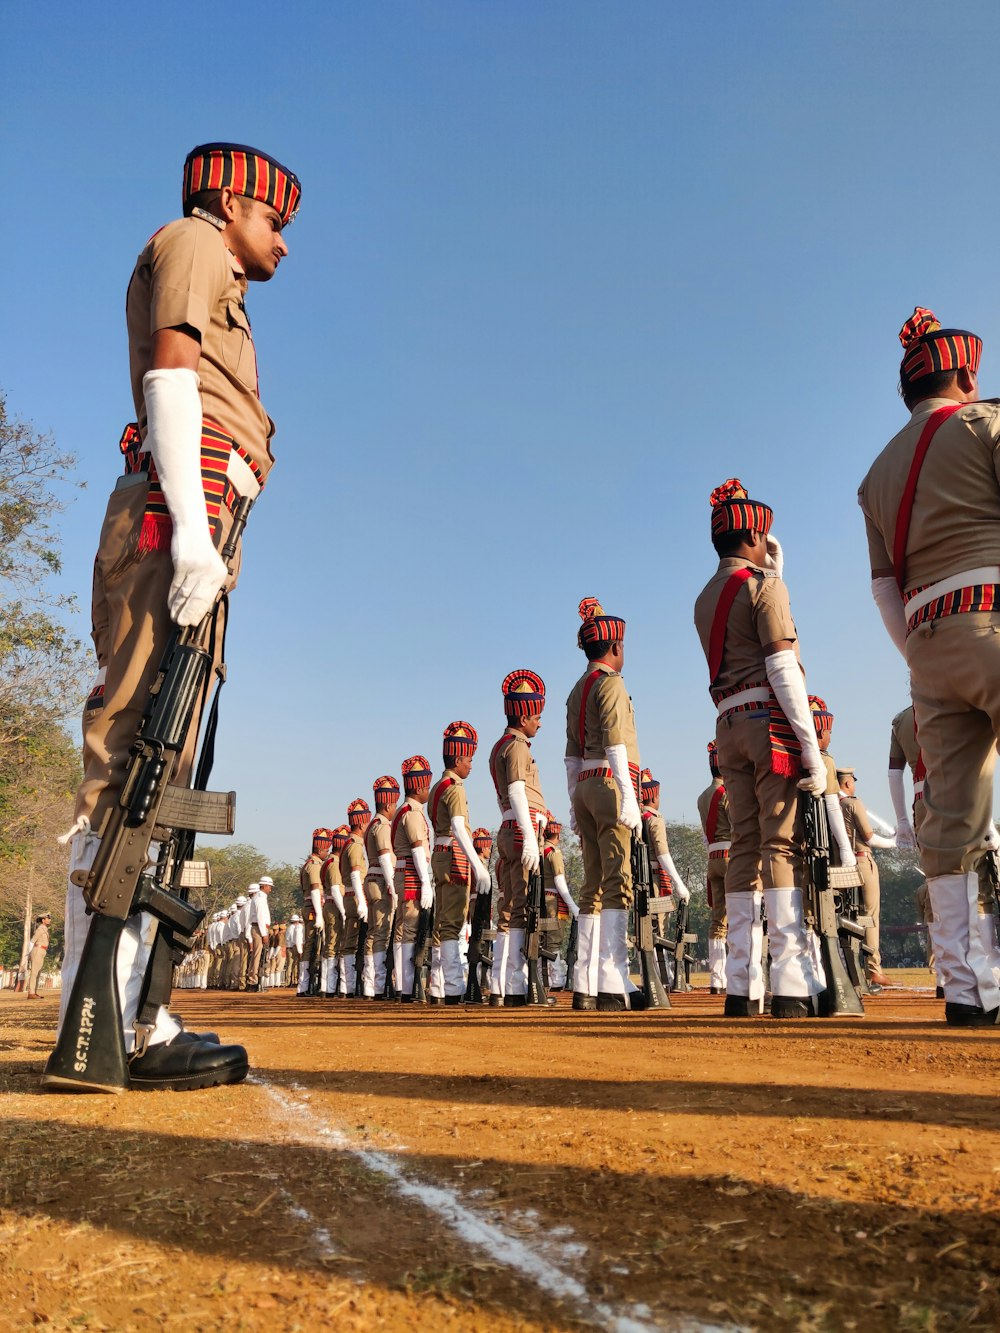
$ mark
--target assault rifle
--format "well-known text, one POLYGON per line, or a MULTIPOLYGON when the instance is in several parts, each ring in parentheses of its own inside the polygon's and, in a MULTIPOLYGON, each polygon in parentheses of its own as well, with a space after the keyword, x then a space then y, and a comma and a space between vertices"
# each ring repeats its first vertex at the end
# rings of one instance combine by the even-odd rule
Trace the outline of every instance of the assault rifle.
POLYGON ((698 937, 696 933, 688 932, 689 903, 678 898, 674 925, 675 929, 673 945, 673 982, 671 990, 682 993, 690 992, 693 988, 690 982, 690 968, 695 959, 689 948, 691 944, 697 943, 698 937))
POLYGON ((574 981, 573 974, 577 957, 578 939, 578 918, 574 917, 571 923, 567 944, 566 961, 567 974, 565 988, 568 992, 572 993, 574 989, 574 981))
POLYGON ((1000 914, 1000 854, 995 850, 987 850, 979 863, 983 869, 993 897, 995 910, 1000 914))
POLYGON ((662 982, 657 963, 653 923, 651 910, 652 888, 651 870, 647 845, 642 834, 633 832, 631 847, 631 863, 635 910, 635 930, 636 946, 639 957, 642 988, 646 1009, 671 1008, 671 1002, 662 982))
POLYGON ((428 964, 428 958, 430 951, 435 909, 435 903, 428 909, 419 908, 415 937, 413 959, 413 983, 411 997, 414 1002, 427 1003, 427 995, 424 972, 428 964))
POLYGON ((325 932, 321 908, 315 923, 310 943, 309 966, 309 976, 307 988, 307 994, 311 997, 318 997, 321 993, 323 956, 325 941, 325 932))
MULTIPOLYGON (((359 922, 357 947, 355 953, 356 972, 354 994, 356 998, 363 997, 363 969, 368 930, 368 920, 359 922)), ((369 906, 369 911, 373 910, 369 906)))
POLYGON ((492 911, 493 885, 492 876, 490 890, 476 893, 472 910, 471 927, 468 954, 468 977, 465 998, 465 1003, 480 1004, 483 998, 480 972, 483 960, 483 933, 489 929, 492 911))
POLYGON ((830 866, 830 838, 825 805, 822 799, 804 791, 799 799, 805 834, 805 857, 807 872, 807 914, 812 917, 820 941, 822 962, 826 978, 826 988, 818 997, 819 1016, 859 1015, 864 1013, 863 1004, 852 982, 841 953, 841 937, 859 932, 863 938, 864 929, 851 922, 843 910, 844 894, 847 890, 860 887, 861 877, 856 868, 830 866))
POLYGON ((540 833, 537 838, 539 853, 539 868, 528 875, 525 935, 525 951, 528 975, 526 1004, 533 1006, 548 1006, 548 998, 540 966, 540 945, 542 933, 557 926, 557 919, 545 919, 544 870, 544 850, 540 833))
MULTIPOLYGON (((189 904, 188 891, 203 881, 190 867, 196 833, 232 834, 235 824, 235 792, 215 793, 201 789, 213 763, 218 691, 208 718, 202 752, 193 789, 171 785, 171 778, 187 743, 199 704, 209 694, 214 638, 224 596, 221 592, 214 606, 197 626, 175 627, 154 680, 135 741, 124 785, 101 833, 101 843, 90 872, 75 872, 74 880, 83 890, 88 913, 93 917, 69 998, 60 1035, 43 1073, 42 1086, 53 1091, 64 1087, 98 1091, 121 1091, 130 1087, 115 966, 119 941, 128 917, 147 911, 157 922, 157 932, 144 982, 136 1024, 136 1055, 143 1053, 159 1006, 168 1002, 174 961, 186 955, 206 912, 189 904), (148 864, 149 847, 157 830, 164 830, 155 867, 148 864)), ((246 498, 239 500, 221 557, 229 564, 235 556, 253 501, 246 498)), ((220 687, 226 677, 222 666, 218 672, 220 687)))

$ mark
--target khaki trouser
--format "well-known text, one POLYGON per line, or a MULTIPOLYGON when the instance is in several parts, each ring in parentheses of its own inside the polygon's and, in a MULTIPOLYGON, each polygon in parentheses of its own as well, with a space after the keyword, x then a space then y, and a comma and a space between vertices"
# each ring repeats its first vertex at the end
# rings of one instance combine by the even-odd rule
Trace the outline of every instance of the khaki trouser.
POLYGON ((803 867, 798 829, 798 790, 795 780, 772 772, 768 717, 744 713, 720 717, 717 724, 718 761, 727 792, 731 824, 731 847, 725 882, 727 893, 803 887, 803 867))
POLYGON ((344 893, 345 918, 337 933, 335 956, 339 958, 353 956, 357 951, 360 921, 357 911, 356 897, 353 892, 348 891, 344 893))
POLYGON ((368 876, 365 881, 364 888, 368 905, 368 929, 366 937, 365 955, 387 952, 392 912, 392 902, 381 877, 368 876))
POLYGON ((921 862, 927 878, 973 870, 991 815, 996 746, 1000 733, 1000 613, 975 612, 942 617, 920 626, 907 637, 906 652, 919 742, 927 774, 923 803, 925 810, 920 827, 921 862))
POLYGON ((392 941, 393 946, 404 944, 411 945, 415 943, 419 913, 419 902, 415 899, 408 901, 403 901, 403 890, 399 881, 401 877, 397 876, 397 893, 399 902, 393 934, 392 941))
MULTIPOLYGON (((129 749, 139 727, 151 685, 173 628, 167 609, 167 597, 174 570, 169 550, 136 552, 149 483, 144 481, 111 492, 93 570, 92 633, 99 668, 106 672, 102 699, 96 699, 97 707, 85 707, 83 717, 83 779, 77 795, 75 816, 88 815, 95 831, 100 832, 122 786, 130 759, 129 749)), ((194 762, 202 701, 198 701, 185 746, 171 777, 174 784, 187 785, 194 762)), ((232 526, 232 518, 223 507, 216 533, 216 547, 221 549, 232 526)), ((213 666, 219 665, 224 630, 220 623, 215 637, 213 666)), ((231 590, 237 582, 235 573, 226 586, 231 590)), ((238 575, 239 551, 233 565, 238 575)))
POLYGON ((583 857, 584 881, 579 900, 580 915, 592 915, 606 908, 610 910, 629 910, 632 900, 631 851, 631 831, 619 823, 620 798, 617 786, 611 777, 594 776, 576 784, 573 794, 573 804, 583 857))
POLYGON ((469 900, 469 887, 467 883, 446 879, 435 883, 435 917, 432 943, 437 946, 443 942, 459 940, 467 915, 469 900))
POLYGON ((342 919, 335 905, 330 901, 323 901, 324 937, 320 955, 326 960, 339 956, 339 944, 342 928, 342 919))
POLYGON ((709 938, 718 939, 725 939, 727 935, 727 919, 725 893, 726 873, 729 859, 722 856, 708 859, 707 881, 711 906, 711 918, 709 930, 709 938))
POLYGON ((862 877, 861 893, 863 913, 872 918, 872 925, 865 928, 865 944, 872 952, 865 955, 865 966, 868 973, 881 973, 880 934, 879 924, 880 916, 880 878, 877 864, 872 856, 862 854, 857 857, 858 869, 862 877))
POLYGON ((923 922, 928 928, 926 934, 926 964, 929 969, 935 970, 935 957, 930 927, 933 921, 933 911, 930 899, 930 894, 925 880, 919 886, 915 892, 917 906, 923 922))
POLYGON ((297 986, 299 977, 299 967, 300 959, 298 954, 294 948, 287 948, 285 956, 285 968, 283 981, 284 987, 292 987, 297 986))
POLYGON ((528 872, 521 862, 521 854, 523 842, 519 829, 501 826, 497 836, 497 848, 498 854, 497 875, 500 892, 500 911, 498 928, 503 931, 523 929, 526 923, 528 872))
POLYGON ((249 948, 249 961, 247 975, 247 985, 257 985, 260 979, 261 958, 268 938, 260 930, 255 922, 251 926, 251 940, 249 948))
POLYGON ((46 956, 46 949, 37 946, 31 949, 28 962, 27 994, 37 994, 39 975, 46 956))

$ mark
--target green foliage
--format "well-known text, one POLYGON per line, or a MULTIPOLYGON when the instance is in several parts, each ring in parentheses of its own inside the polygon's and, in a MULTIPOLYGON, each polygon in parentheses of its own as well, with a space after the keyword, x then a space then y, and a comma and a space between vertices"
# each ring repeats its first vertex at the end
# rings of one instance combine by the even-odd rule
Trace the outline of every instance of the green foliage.
POLYGON ((302 910, 298 895, 299 876, 298 868, 285 863, 271 864, 266 855, 250 844, 238 843, 224 846, 199 846, 195 854, 196 859, 208 861, 211 865, 212 887, 203 894, 192 894, 192 900, 206 909, 209 917, 215 911, 230 907, 238 896, 245 893, 250 882, 259 882, 263 875, 270 875, 274 882, 274 887, 269 897, 269 906, 272 920, 287 922, 293 912, 302 910))

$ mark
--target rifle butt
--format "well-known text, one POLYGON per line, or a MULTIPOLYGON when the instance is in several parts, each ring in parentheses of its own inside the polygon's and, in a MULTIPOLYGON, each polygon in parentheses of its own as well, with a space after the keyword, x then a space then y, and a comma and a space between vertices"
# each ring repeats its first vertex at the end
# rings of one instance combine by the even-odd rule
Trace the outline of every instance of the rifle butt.
POLYGON ((41 1082, 45 1091, 99 1092, 118 1093, 128 1089, 130 1085, 117 986, 115 962, 119 940, 126 922, 114 917, 94 914, 68 1001, 64 1021, 54 1049, 47 1061, 41 1082))
POLYGON ((820 936, 822 960, 827 982, 826 989, 817 997, 820 1017, 837 1016, 863 1016, 864 1012, 862 1001, 852 983, 842 957, 837 939, 824 934, 820 936))

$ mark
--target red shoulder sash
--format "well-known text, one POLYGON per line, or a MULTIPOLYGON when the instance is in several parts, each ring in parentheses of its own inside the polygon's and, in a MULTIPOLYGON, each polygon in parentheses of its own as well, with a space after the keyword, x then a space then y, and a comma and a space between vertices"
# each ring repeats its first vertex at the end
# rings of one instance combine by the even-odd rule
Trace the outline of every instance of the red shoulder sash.
POLYGON ((715 842, 719 810, 722 798, 725 794, 725 786, 721 786, 713 793, 707 813, 706 824, 706 835, 709 843, 715 842))
POLYGON ((930 445, 939 427, 964 404, 955 403, 936 409, 928 418, 919 437, 896 516, 892 557, 894 573, 900 592, 904 592, 905 563, 907 543, 917 482, 930 445))
POLYGON ((721 669, 729 615, 735 598, 743 585, 747 582, 754 572, 749 566, 733 572, 724 586, 715 610, 710 633, 708 662, 710 677, 710 686, 714 683, 721 669))
POLYGON ((454 779, 450 778, 443 778, 437 785, 433 797, 431 805, 431 821, 434 826, 436 831, 437 810, 441 794, 446 788, 454 784, 454 779))

